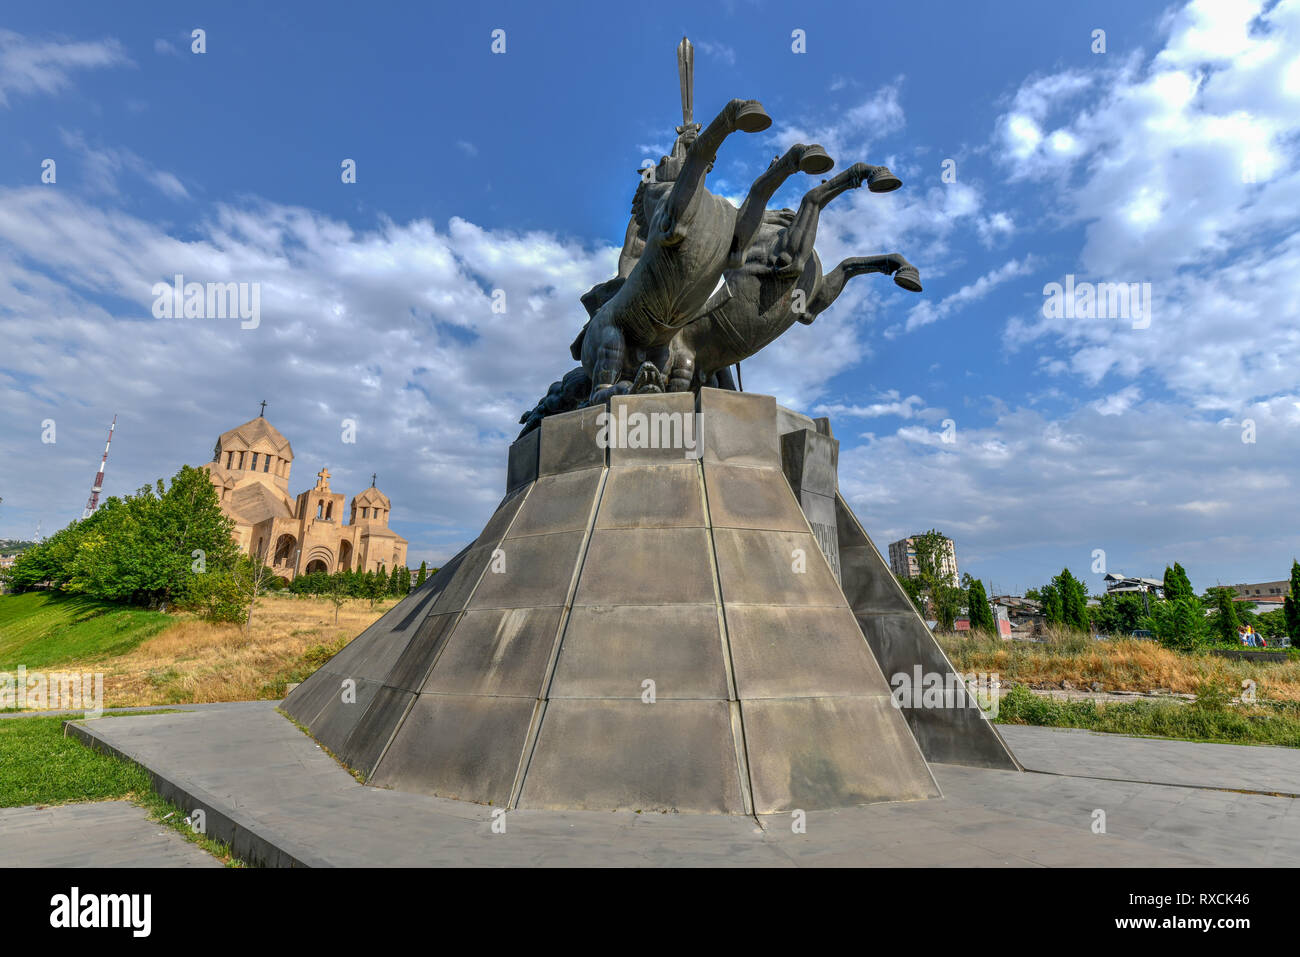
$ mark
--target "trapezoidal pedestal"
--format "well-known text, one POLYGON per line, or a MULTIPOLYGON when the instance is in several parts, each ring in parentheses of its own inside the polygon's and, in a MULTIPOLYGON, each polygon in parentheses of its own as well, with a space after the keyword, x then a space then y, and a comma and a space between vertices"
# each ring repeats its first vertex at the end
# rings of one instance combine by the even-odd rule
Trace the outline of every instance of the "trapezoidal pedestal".
POLYGON ((292 692, 283 707, 340 759, 374 785, 505 807, 661 810, 761 814, 939 797, 926 758, 1013 769, 1017 766, 992 726, 975 707, 919 715, 894 706, 886 673, 916 664, 947 674, 953 670, 835 488, 836 443, 825 424, 779 408, 770 396, 704 389, 698 398, 690 393, 616 397, 609 405, 549 417, 510 448, 506 497, 475 541, 292 692))

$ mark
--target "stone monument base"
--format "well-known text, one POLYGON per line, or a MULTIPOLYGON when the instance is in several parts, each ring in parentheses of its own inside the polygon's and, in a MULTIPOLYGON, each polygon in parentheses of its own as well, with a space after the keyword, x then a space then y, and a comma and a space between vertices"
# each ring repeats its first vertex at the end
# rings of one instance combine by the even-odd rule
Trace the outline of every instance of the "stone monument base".
POLYGON ((932 798, 940 794, 926 760, 1012 769, 1019 767, 973 700, 936 708, 896 707, 887 676, 925 672, 945 678, 954 671, 835 487, 838 446, 827 424, 779 408, 770 396, 706 389, 699 393, 616 397, 609 405, 550 417, 511 447, 506 496, 478 539, 293 691, 283 708, 368 783, 503 807, 660 810, 758 814, 932 798))

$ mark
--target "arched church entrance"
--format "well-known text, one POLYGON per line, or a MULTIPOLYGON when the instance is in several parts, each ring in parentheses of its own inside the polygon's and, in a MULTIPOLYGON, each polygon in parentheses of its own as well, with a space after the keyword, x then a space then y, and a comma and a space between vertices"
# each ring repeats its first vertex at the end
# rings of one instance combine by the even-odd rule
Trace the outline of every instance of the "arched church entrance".
POLYGON ((276 542, 273 560, 273 566, 277 568, 287 566, 292 564, 297 543, 296 538, 290 534, 282 534, 276 542))

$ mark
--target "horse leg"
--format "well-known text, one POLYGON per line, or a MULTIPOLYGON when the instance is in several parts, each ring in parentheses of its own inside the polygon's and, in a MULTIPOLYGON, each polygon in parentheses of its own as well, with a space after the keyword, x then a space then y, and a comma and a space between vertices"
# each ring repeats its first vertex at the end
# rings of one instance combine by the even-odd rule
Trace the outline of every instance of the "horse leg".
POLYGON ((671 344, 671 353, 669 361, 667 391, 671 393, 691 391, 696 369, 694 350, 679 333, 671 344))
POLYGON ((851 257, 846 259, 823 277, 822 283, 808 309, 809 314, 814 317, 831 305, 840 294, 848 280, 856 276, 870 273, 901 274, 903 278, 916 277, 906 285, 900 281, 899 285, 912 291, 921 291, 918 270, 899 253, 867 257, 851 257))
POLYGON ((835 198, 848 190, 860 187, 874 172, 886 168, 857 163, 829 180, 809 190, 804 196, 792 222, 780 233, 774 252, 779 272, 787 278, 802 272, 813 249, 821 211, 835 198))
POLYGON ((604 400, 618 391, 617 386, 624 370, 627 357, 627 346, 622 330, 612 323, 607 323, 599 334, 599 339, 595 346, 595 354, 591 372, 592 387, 590 400, 593 404, 604 400))
POLYGON ((679 223, 686 219, 697 197, 705 176, 715 161, 717 151, 726 137, 735 132, 759 132, 771 126, 771 119, 757 100, 732 99, 705 129, 701 131, 689 146, 682 167, 662 208, 668 218, 660 224, 660 234, 675 234, 679 223))
POLYGON ((731 367, 727 366, 717 371, 713 377, 716 381, 716 388, 733 391, 737 391, 737 387, 732 374, 731 367))
POLYGON ((729 268, 740 268, 744 260, 745 254, 760 226, 768 203, 773 195, 790 176, 801 170, 821 170, 829 168, 828 164, 832 162, 819 145, 795 144, 782 156, 773 160, 768 169, 756 178, 738 213, 730 251, 729 268))

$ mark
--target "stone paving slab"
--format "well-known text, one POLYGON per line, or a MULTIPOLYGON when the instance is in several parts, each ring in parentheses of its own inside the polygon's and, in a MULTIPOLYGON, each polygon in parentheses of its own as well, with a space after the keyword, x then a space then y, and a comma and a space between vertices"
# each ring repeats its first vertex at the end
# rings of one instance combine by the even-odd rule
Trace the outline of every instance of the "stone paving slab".
MULTIPOLYGON (((106 708, 102 711, 104 715, 141 712, 175 711, 189 711, 213 709, 224 711, 237 709, 265 707, 266 702, 250 701, 244 702, 174 704, 168 705, 142 706, 131 706, 106 708)), ((56 710, 10 712, 0 713, 0 720, 40 717, 54 717, 84 714, 84 709, 60 709, 56 710)))
POLYGON ((1012 725, 998 725, 1004 739, 1027 769, 1048 773, 1114 780, 1255 792, 1300 797, 1300 749, 1264 746, 1198 743, 1100 733, 1084 730, 1012 725))
POLYGON ((125 801, 102 802, 41 807, 35 806, 0 809, 0 865, 8 867, 222 867, 219 861, 169 828, 153 822, 144 809, 125 801))
MULTIPOLYGON (((241 857, 255 862, 317 866, 1113 866, 1294 866, 1300 863, 1300 803, 1292 799, 1133 782, 933 765, 944 798, 807 813, 806 833, 794 834, 789 814, 768 816, 580 811, 513 810, 506 814, 506 834, 493 833, 491 807, 360 785, 267 702, 180 714, 119 718, 80 725, 79 736, 145 764, 164 789, 190 797, 181 805, 209 807, 209 835, 234 842, 241 857), (1097 810, 1106 814, 1106 834, 1092 833, 1097 810)), ((1047 755, 1054 740, 1065 763, 1079 736, 1054 734, 1035 745, 1047 755)))

